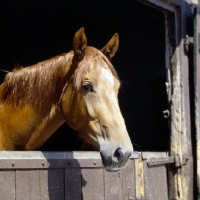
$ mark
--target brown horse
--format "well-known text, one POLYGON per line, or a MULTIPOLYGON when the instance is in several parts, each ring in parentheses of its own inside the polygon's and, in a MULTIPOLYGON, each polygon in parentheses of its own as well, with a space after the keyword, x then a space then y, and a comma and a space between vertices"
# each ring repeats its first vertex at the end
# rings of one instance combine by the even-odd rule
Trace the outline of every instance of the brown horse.
POLYGON ((115 55, 118 48, 118 34, 115 34, 105 47, 100 51, 93 47, 87 46, 87 40, 84 31, 84 27, 76 32, 73 42, 73 51, 58 56, 29 67, 17 69, 7 74, 4 81, 0 86, 0 150, 36 150, 47 140, 58 127, 66 121, 73 129, 77 130, 87 143, 92 145, 95 149, 100 150, 103 163, 108 171, 113 171, 125 166, 129 157, 133 151, 132 145, 126 129, 125 123, 120 110, 117 97, 120 84, 119 79, 115 70, 109 60, 115 55))

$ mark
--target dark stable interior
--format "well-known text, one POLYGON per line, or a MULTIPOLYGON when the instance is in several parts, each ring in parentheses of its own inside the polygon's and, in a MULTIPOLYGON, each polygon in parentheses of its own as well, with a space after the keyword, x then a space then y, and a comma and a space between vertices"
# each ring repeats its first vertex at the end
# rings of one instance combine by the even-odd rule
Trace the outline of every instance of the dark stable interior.
MULTIPOLYGON (((69 4, 65 3, 44 5, 46 4, 34 5, 24 4, 20 6, 16 3, 15 7, 5 14, 1 14, 0 29, 0 47, 1 51, 0 58, 0 69, 5 70, 11 70, 16 66, 28 66, 47 59, 62 53, 71 50, 72 41, 74 34, 80 27, 84 27, 88 41, 88 45, 96 47, 100 49, 108 42, 116 31, 119 35, 120 42, 118 51, 112 61, 120 77, 122 84, 119 94, 119 101, 122 113, 125 119, 128 131, 136 151, 166 151, 168 147, 169 136, 168 119, 164 118, 162 112, 168 108, 166 91, 165 86, 166 75, 165 68, 165 29, 164 14, 159 11, 135 1, 131 1, 127 2, 117 1, 113 4, 107 2, 101 4, 94 1, 88 1, 87 5, 85 1, 75 1, 69 4)), ((73 130, 65 123, 52 135, 40 149, 57 151, 66 150, 88 150, 77 136, 77 133, 73 130)), ((2 83, 6 73, 0 70, 0 78, 2 83)))

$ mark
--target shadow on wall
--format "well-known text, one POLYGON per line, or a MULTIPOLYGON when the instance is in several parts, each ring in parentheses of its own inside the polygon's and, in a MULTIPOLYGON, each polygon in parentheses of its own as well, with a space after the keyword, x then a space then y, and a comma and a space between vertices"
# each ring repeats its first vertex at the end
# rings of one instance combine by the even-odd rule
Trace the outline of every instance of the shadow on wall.
MULTIPOLYGON (((104 170, 99 152, 42 152, 42 153, 46 160, 46 163, 43 164, 48 168, 40 170, 40 199, 46 198, 50 200, 62 200, 67 199, 71 200, 75 199, 79 200, 84 199, 104 199, 106 181, 109 177, 113 178, 113 177, 117 178, 116 183, 114 188, 120 188, 121 190, 122 181, 120 176, 122 176, 122 172, 111 173, 104 170)), ((114 194, 121 194, 121 191, 115 191, 114 194)), ((113 189, 113 183, 108 187, 113 189)), ((132 167, 133 161, 128 164, 132 167)), ((127 167, 126 171, 129 169, 127 167)))
MULTIPOLYGON (((1 159, 0 178, 1 184, 0 195, 0 199, 5 200, 11 199, 36 200, 62 200, 66 199, 73 200, 82 200, 82 188, 86 187, 87 183, 84 178, 81 171, 81 167, 84 166, 84 157, 79 156, 77 152, 75 156, 73 152, 62 152, 54 153, 56 152, 22 151, 1 151, 0 154, 1 159)), ((99 165, 97 161, 98 167, 99 165)))
POLYGON ((115 199, 126 199, 131 198, 135 199, 135 183, 134 166, 135 164, 134 159, 138 159, 138 154, 134 153, 131 158, 130 158, 126 167, 118 171, 114 172, 107 172, 102 165, 101 158, 99 152, 50 152, 42 152, 45 158, 47 163, 45 163, 50 170, 44 169, 40 170, 40 175, 41 199, 58 200, 62 200, 66 199, 73 200, 79 200, 84 199, 88 200, 115 199))
POLYGON ((54 200, 56 199, 60 200, 69 199, 82 199, 82 187, 85 187, 87 183, 84 178, 82 174, 81 164, 82 165, 84 165, 84 159, 79 158, 79 154, 77 151, 75 156, 73 152, 61 152, 57 153, 47 152, 42 152, 47 162, 43 166, 47 165, 49 167, 40 171, 40 198, 46 198, 50 200, 54 200))

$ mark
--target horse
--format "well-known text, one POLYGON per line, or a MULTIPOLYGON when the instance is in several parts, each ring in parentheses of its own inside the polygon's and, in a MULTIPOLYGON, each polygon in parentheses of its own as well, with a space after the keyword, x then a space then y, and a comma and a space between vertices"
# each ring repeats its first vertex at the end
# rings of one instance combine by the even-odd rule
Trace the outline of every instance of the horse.
POLYGON ((119 38, 116 32, 109 42, 100 50, 87 45, 87 40, 83 26, 75 33, 72 44, 73 50, 70 51, 31 66, 19 68, 7 73, 3 82, 0 86, 0 150, 37 150, 65 121, 71 127, 78 132, 81 137, 96 150, 100 151, 103 165, 107 171, 115 171, 126 166, 128 159, 133 152, 133 147, 126 128, 125 122, 120 110, 118 100, 118 92, 120 85, 120 81, 116 71, 111 63, 111 59, 115 54, 118 48, 119 42, 119 38))

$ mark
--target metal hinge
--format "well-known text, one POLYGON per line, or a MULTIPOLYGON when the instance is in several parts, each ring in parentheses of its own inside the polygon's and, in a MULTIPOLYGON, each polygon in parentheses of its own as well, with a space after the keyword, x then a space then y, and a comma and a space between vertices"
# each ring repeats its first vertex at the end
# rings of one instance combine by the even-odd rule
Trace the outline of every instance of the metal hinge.
POLYGON ((186 35, 184 42, 185 45, 189 45, 194 43, 194 38, 192 37, 188 37, 190 36, 186 35))
POLYGON ((176 168, 177 167, 180 167, 180 161, 179 156, 172 156, 168 157, 156 157, 148 158, 147 160, 147 164, 150 166, 165 164, 168 164, 175 163, 176 168))
POLYGON ((189 49, 189 45, 193 45, 194 43, 194 38, 193 37, 189 37, 187 34, 184 40, 185 51, 186 49, 187 53, 189 49))

